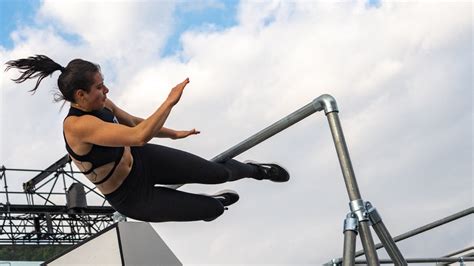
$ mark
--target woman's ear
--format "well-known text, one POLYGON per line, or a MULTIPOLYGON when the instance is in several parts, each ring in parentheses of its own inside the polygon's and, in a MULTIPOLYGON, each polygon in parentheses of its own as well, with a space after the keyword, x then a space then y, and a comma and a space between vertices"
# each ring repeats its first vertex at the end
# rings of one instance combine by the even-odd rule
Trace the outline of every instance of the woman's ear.
POLYGON ((82 89, 77 89, 74 93, 74 98, 76 99, 76 103, 77 102, 84 97, 85 93, 86 92, 82 89))

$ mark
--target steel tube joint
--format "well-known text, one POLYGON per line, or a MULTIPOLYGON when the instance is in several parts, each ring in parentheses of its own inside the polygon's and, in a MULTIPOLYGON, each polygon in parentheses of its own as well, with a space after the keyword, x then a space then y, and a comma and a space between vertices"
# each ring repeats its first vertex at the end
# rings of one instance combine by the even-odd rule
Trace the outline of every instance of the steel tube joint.
POLYGON ((357 235, 358 229, 358 220, 355 214, 353 213, 349 213, 344 221, 344 225, 343 232, 345 232, 348 230, 354 231, 357 235))
POLYGON ((380 215, 376 209, 375 206, 374 208, 370 202, 366 202, 366 208, 369 219, 372 225, 375 225, 382 221, 382 219, 380 215))
POLYGON ((351 212, 355 214, 359 222, 366 221, 368 221, 368 217, 364 202, 360 199, 352 201, 349 204, 351 212))
POLYGON ((336 101, 332 96, 327 94, 323 94, 315 99, 313 102, 314 105, 317 110, 318 108, 316 107, 321 106, 324 110, 326 115, 329 113, 333 112, 337 112, 339 111, 338 108, 336 101))

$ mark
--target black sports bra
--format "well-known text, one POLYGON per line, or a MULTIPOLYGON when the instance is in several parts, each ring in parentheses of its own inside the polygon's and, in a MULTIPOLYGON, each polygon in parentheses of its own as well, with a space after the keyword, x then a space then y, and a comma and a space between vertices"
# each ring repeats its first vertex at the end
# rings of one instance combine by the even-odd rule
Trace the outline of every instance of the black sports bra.
MULTIPOLYGON (((88 170, 82 173, 86 175, 91 173, 97 168, 107 164, 111 162, 115 162, 113 167, 107 175, 106 177, 99 181, 92 184, 98 185, 103 183, 109 179, 115 170, 123 155, 124 151, 124 147, 110 147, 97 145, 93 144, 91 150, 85 155, 77 155, 71 148, 68 144, 63 131, 64 141, 65 139, 66 148, 71 157, 79 161, 91 163, 92 167, 88 170)), ((117 119, 109 109, 105 108, 98 110, 90 112, 86 112, 71 106, 68 114, 66 118, 70 116, 76 116, 91 115, 96 117, 106 122, 114 123, 118 123, 117 119)))

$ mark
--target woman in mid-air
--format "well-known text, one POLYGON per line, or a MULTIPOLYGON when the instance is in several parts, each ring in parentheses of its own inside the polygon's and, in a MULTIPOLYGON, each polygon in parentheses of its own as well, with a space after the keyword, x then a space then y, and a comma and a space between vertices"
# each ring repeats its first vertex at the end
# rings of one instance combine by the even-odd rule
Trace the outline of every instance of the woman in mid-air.
POLYGON ((13 81, 20 83, 30 79, 37 79, 33 92, 37 89, 42 79, 57 71, 61 71, 57 83, 61 94, 58 100, 70 101, 70 110, 63 123, 63 133, 67 151, 71 159, 84 174, 101 192, 115 210, 130 218, 150 222, 212 220, 221 215, 226 207, 236 202, 239 198, 238 194, 229 190, 220 192, 210 196, 189 193, 155 185, 160 184, 164 185, 198 183, 203 184, 218 184, 247 177, 262 180, 270 180, 276 182, 285 182, 289 180, 289 173, 277 164, 242 163, 232 159, 223 163, 215 163, 186 152, 159 145, 147 143, 154 137, 178 139, 201 133, 196 130, 175 130, 164 127, 165 122, 172 109, 179 101, 185 88, 189 82, 188 78, 172 88, 166 100, 148 118, 144 119, 131 115, 114 104, 107 96, 109 90, 105 84, 99 65, 80 59, 71 60, 65 68, 44 55, 37 55, 27 58, 8 61, 5 71, 16 67, 22 74, 13 81))

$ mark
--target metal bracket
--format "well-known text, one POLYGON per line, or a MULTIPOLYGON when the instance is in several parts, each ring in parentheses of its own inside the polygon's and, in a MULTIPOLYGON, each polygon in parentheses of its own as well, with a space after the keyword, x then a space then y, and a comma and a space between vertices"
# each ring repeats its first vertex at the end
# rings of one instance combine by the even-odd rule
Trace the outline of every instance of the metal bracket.
POLYGON ((358 231, 358 220, 355 214, 354 213, 351 213, 347 214, 346 218, 344 221, 344 228, 343 230, 344 232, 348 230, 354 231, 357 235, 358 231))
POLYGON ((358 222, 367 221, 368 221, 368 217, 364 202, 360 199, 352 201, 349 204, 351 212, 355 214, 358 220, 358 222))
POLYGON ((366 202, 366 208, 368 217, 372 225, 378 224, 378 223, 382 221, 382 219, 380 215, 376 209, 370 202, 366 202))

